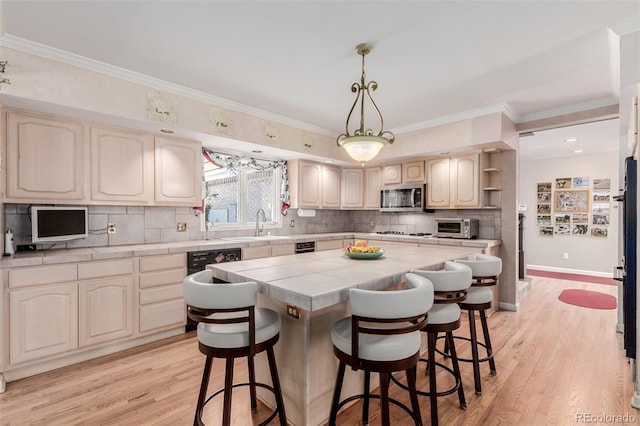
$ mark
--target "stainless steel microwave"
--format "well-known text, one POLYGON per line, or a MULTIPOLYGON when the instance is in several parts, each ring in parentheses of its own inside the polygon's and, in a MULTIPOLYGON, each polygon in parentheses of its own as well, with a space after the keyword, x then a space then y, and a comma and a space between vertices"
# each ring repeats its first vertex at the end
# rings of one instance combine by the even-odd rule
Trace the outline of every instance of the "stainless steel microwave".
POLYGON ((468 239, 473 239, 478 238, 479 230, 479 219, 448 218, 436 218, 437 228, 437 237, 468 239))
POLYGON ((387 212, 409 212, 411 211, 415 212, 424 211, 425 207, 426 184, 405 184, 403 185, 387 185, 383 187, 380 192, 380 211, 387 212))

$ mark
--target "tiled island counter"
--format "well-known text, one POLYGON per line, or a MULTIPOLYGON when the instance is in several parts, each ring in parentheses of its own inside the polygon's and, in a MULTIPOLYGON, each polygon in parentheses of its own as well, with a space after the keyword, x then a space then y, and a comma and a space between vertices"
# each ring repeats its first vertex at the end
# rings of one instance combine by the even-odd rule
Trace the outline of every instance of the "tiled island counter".
MULTIPOLYGON (((331 326, 335 321, 348 315, 348 290, 353 287, 368 289, 381 290, 404 281, 404 275, 412 269, 439 269, 445 261, 464 258, 483 251, 483 247, 448 246, 440 245, 426 246, 390 245, 383 247, 385 254, 379 258, 363 260, 347 258, 342 249, 259 259, 208 266, 216 278, 229 282, 257 281, 259 288, 258 304, 272 308, 281 313, 282 325, 279 342, 275 347, 280 379, 283 389, 287 416, 290 423, 299 426, 311 426, 323 424, 328 417, 337 365, 333 352, 330 337, 331 326), (301 315, 297 319, 287 315, 287 305, 295 306, 301 315)), ((345 379, 343 395, 361 393, 361 374, 349 371, 345 379)), ((269 384, 268 369, 263 359, 258 356, 258 379, 269 384)), ((270 395, 262 395, 271 404, 270 395)))

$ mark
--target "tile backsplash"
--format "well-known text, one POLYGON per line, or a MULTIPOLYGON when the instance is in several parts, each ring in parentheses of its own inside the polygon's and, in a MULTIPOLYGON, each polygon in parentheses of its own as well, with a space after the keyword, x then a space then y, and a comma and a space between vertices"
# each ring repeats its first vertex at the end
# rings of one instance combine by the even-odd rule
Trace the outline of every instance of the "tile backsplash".
MULTIPOLYGON (((56 248, 75 248, 126 245, 131 244, 160 243, 210 239, 223 237, 253 235, 253 229, 225 230, 215 227, 207 233, 200 230, 200 218, 191 208, 185 207, 96 206, 89 206, 89 238, 55 244, 56 248), (117 230, 115 234, 107 234, 107 223, 114 223, 117 230), (187 232, 177 232, 177 225, 180 221, 187 224, 187 232)), ((500 239, 500 210, 438 210, 434 213, 383 213, 376 211, 316 210, 316 217, 298 217, 296 209, 291 209, 286 217, 282 218, 282 227, 264 229, 275 235, 331 233, 338 232, 361 232, 394 231, 406 233, 436 233, 435 217, 459 217, 480 219, 480 238, 489 239, 500 239)), ((14 229, 14 245, 31 243, 31 224, 29 214, 29 204, 4 204, 4 227, 14 229)))

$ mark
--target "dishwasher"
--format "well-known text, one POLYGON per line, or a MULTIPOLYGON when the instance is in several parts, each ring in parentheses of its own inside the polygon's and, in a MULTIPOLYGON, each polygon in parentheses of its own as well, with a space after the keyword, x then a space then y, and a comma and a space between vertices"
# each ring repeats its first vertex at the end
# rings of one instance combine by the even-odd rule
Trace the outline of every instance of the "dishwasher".
MULTIPOLYGON (((187 274, 189 275, 206 269, 206 265, 212 264, 232 262, 241 260, 241 248, 227 248, 223 249, 206 250, 189 252, 187 254, 187 274)), ((198 323, 187 317, 187 323, 185 327, 185 332, 196 330, 198 323)), ((213 279, 215 283, 217 280, 213 279)))

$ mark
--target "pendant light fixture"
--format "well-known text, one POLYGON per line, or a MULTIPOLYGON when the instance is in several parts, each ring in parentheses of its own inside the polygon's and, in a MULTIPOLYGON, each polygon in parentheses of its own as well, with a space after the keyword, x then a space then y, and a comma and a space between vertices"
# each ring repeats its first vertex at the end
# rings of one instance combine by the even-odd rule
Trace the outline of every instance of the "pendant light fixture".
POLYGON ((377 82, 373 81, 365 84, 365 73, 364 64, 366 55, 371 52, 372 48, 370 44, 364 43, 356 46, 356 51, 358 55, 362 56, 362 71, 360 83, 353 83, 351 87, 351 91, 356 94, 356 98, 347 117, 346 124, 346 134, 340 134, 337 138, 337 144, 345 149, 351 158, 361 163, 369 161, 376 157, 385 145, 394 143, 395 135, 389 131, 385 131, 383 127, 383 119, 380 111, 371 96, 371 92, 376 90, 378 86, 377 82), (367 97, 377 115, 380 122, 380 129, 378 133, 374 135, 374 130, 370 128, 365 128, 364 118, 365 108, 365 96, 367 97), (349 123, 357 104, 360 106, 360 117, 359 128, 355 129, 352 135, 349 131, 349 123))

